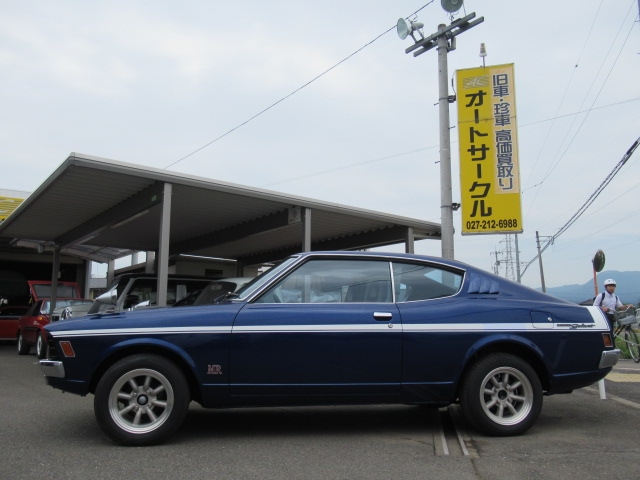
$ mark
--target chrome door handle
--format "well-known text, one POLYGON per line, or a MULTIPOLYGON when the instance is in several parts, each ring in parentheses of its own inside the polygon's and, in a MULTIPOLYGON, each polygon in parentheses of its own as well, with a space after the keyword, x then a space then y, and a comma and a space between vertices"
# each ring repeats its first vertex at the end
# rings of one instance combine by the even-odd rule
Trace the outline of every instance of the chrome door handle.
POLYGON ((393 314, 389 312, 374 312, 373 315, 374 319, 380 321, 388 321, 392 320, 393 316, 393 314))

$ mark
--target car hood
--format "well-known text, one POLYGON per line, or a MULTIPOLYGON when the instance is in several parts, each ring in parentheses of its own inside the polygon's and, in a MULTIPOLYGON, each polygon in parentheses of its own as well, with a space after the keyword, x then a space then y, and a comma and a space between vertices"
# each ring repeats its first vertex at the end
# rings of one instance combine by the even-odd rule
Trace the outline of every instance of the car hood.
POLYGON ((92 330, 130 328, 143 328, 157 326, 173 326, 178 327, 212 325, 231 325, 237 313, 245 303, 230 303, 199 306, 192 306, 181 308, 164 307, 122 312, 92 314, 81 317, 75 317, 48 325, 46 329, 52 332, 57 332, 79 330, 92 330))

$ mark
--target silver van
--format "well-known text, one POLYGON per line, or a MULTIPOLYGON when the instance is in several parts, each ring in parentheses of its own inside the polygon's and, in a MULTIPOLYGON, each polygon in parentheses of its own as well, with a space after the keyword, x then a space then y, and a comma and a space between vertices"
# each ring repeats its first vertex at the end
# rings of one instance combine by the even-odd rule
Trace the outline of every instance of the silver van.
MULTIPOLYGON (((157 302, 157 277, 153 274, 140 274, 130 273, 117 276, 107 287, 106 292, 98 296, 88 311, 88 314, 111 311, 120 311, 143 307, 154 306, 157 302)), ((194 277, 174 275, 169 275, 167 287, 167 306, 171 306, 176 302, 186 297, 194 291, 201 290, 211 282, 211 278, 194 277)))

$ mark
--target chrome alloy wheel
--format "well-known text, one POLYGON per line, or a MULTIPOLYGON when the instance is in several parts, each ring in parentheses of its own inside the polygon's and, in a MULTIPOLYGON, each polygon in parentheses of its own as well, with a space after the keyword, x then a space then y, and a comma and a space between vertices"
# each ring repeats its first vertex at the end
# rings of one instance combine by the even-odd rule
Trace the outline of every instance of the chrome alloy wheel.
POLYGON ((498 367, 491 371, 484 377, 479 394, 482 407, 487 416, 497 424, 508 426, 517 424, 527 417, 532 408, 534 399, 534 392, 531 384, 526 376, 514 367, 498 367))
POLYGON ((109 393, 108 404, 109 413, 114 423, 124 431, 134 434, 141 434, 150 432, 160 427, 170 416, 174 403, 174 391, 168 379, 160 373, 151 369, 137 369, 128 372, 120 377, 113 385, 109 393))

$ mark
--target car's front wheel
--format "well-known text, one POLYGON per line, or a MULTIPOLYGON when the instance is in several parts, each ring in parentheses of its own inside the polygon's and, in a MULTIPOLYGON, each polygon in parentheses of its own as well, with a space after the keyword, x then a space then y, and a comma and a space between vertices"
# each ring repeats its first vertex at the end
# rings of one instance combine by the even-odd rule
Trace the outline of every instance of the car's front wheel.
POLYGON ((123 445, 147 445, 156 444, 166 440, 181 426, 187 413, 190 400, 189 387, 184 375, 174 363, 157 355, 140 354, 124 358, 110 367, 101 378, 96 389, 94 401, 94 409, 97 420, 103 431, 115 441, 123 445))
POLYGON ((23 337, 21 333, 18 334, 17 343, 17 351, 19 355, 26 355, 28 354, 30 350, 30 346, 25 342, 23 337))
POLYGON ((465 376, 460 397, 460 404, 466 420, 484 434, 495 436, 504 436, 519 435, 529 429, 536 421, 542 408, 543 394, 540 381, 534 369, 526 362, 520 358, 509 354, 492 354, 480 359, 473 365, 465 376))
POLYGON ((42 334, 38 334, 36 344, 36 355, 38 359, 41 359, 45 358, 46 354, 47 345, 43 335, 42 334))

